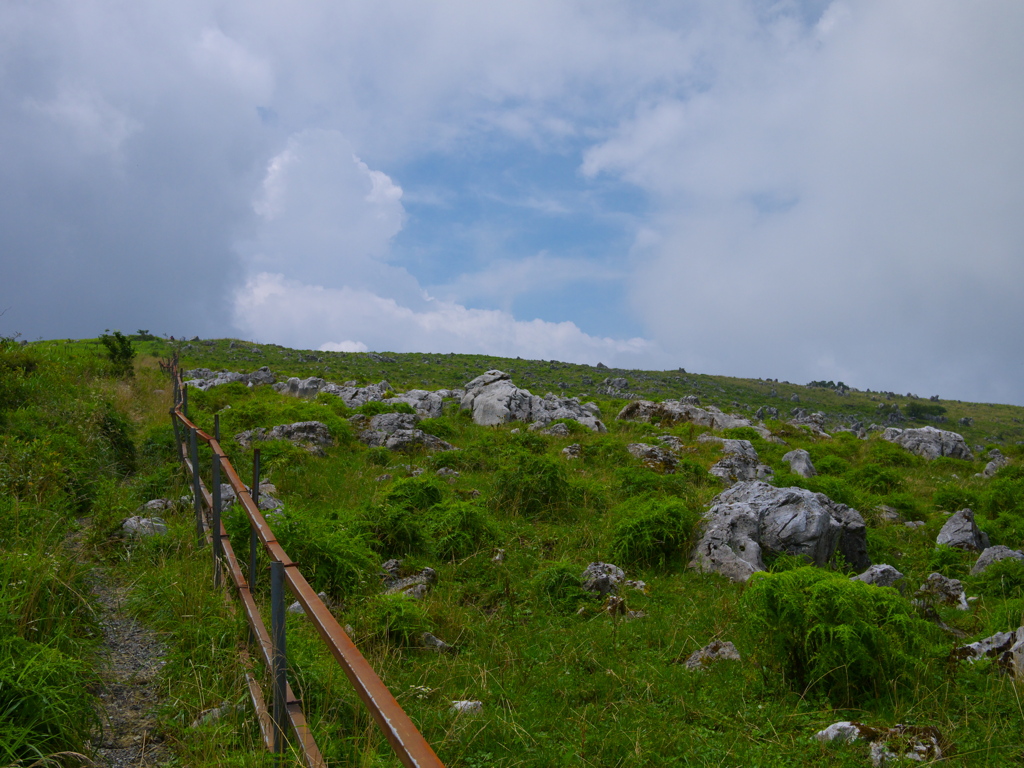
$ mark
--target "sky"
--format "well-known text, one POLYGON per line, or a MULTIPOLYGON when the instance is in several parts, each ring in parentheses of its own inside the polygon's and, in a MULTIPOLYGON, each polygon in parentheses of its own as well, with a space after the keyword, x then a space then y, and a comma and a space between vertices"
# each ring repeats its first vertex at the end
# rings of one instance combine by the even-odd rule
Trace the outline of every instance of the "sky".
POLYGON ((853 387, 982 402, 1024 404, 1024 4, 1017 0, 559 0, 360 0, 116 2, 112 0, 5 0, 0 8, 0 333, 26 339, 95 337, 106 329, 220 337, 335 351, 460 352, 793 381, 840 380, 853 387))

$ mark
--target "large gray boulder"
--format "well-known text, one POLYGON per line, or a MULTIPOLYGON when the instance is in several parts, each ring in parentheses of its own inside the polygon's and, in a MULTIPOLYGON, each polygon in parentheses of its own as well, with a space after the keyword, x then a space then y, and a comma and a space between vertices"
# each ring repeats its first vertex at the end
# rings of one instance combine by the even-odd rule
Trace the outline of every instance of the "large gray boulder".
POLYGON ((314 454, 320 456, 324 455, 323 448, 333 444, 333 439, 327 426, 321 422, 315 421, 309 421, 275 426, 269 430, 262 428, 246 431, 235 435, 235 440, 244 448, 248 447, 257 441, 280 440, 287 440, 298 446, 302 447, 314 454))
POLYGON ((873 564, 865 572, 851 577, 851 580, 861 581, 868 584, 885 587, 892 587, 905 576, 894 567, 888 564, 873 564))
POLYGON ((622 568, 615 565, 598 561, 590 563, 581 575, 582 588, 587 591, 597 593, 603 596, 616 593, 625 580, 625 574, 622 568))
POLYGON ((745 581, 752 573, 765 569, 761 550, 804 556, 813 565, 823 566, 840 553, 851 567, 861 571, 871 565, 867 553, 865 523, 858 512, 823 495, 799 488, 777 488, 760 481, 739 482, 717 496, 704 516, 703 534, 692 556, 690 567, 722 574, 735 581, 745 581))
POLYGON ((982 572, 995 562, 1009 558, 1013 558, 1024 561, 1024 552, 1018 551, 1002 545, 998 545, 986 548, 982 551, 971 571, 971 575, 976 575, 982 572))
POLYGON ((790 468, 793 473, 802 477, 807 478, 817 475, 816 470, 807 451, 803 449, 796 449, 785 454, 782 459, 790 464, 790 468))
POLYGON ((627 445, 627 451, 636 458, 641 460, 645 467, 663 473, 670 474, 674 472, 677 465, 677 459, 670 450, 645 443, 632 443, 627 445))
POLYGON ((988 547, 988 536, 979 530, 976 524, 973 511, 966 507, 952 515, 941 528, 936 540, 936 544, 973 551, 981 551, 988 547))
POLYGON ((213 387, 235 382, 242 382, 251 387, 258 384, 273 384, 276 379, 268 367, 264 366, 249 374, 224 371, 214 371, 203 368, 186 371, 184 376, 189 378, 183 383, 187 386, 205 391, 213 387))
POLYGON ((752 427, 763 437, 770 438, 770 431, 764 427, 740 416, 725 413, 713 405, 703 408, 685 400, 668 400, 658 403, 645 400, 636 400, 626 405, 617 415, 617 419, 630 421, 657 422, 666 427, 682 423, 691 423, 717 430, 741 427, 752 427))
POLYGON ((407 403, 415 410, 416 414, 424 418, 436 418, 442 416, 444 400, 450 397, 461 396, 461 392, 457 390, 449 390, 443 389, 438 391, 416 390, 410 390, 406 392, 384 400, 387 404, 407 403))
POLYGON ((461 401, 461 408, 471 410, 474 422, 486 426, 494 426, 514 421, 530 422, 539 427, 543 427, 558 419, 572 419, 597 432, 607 432, 606 428, 600 419, 600 411, 594 403, 582 403, 576 398, 560 398, 550 393, 543 397, 534 395, 528 390, 519 388, 512 382, 509 374, 496 370, 491 370, 467 383, 461 401))
POLYGON ((456 447, 445 441, 418 428, 420 417, 414 414, 386 413, 373 416, 369 421, 369 427, 360 432, 359 440, 370 447, 385 447, 392 451, 407 452, 416 450, 439 451, 456 450, 456 447))
POLYGON ((773 475, 773 469, 761 463, 756 450, 748 440, 724 439, 722 443, 722 450, 726 455, 709 469, 709 473, 717 477, 726 485, 732 485, 738 482, 767 479, 773 475))
POLYGON ((931 460, 942 456, 973 461, 974 456, 961 435, 954 432, 942 430, 929 426, 920 428, 902 429, 891 427, 886 429, 882 436, 885 440, 896 443, 910 452, 931 460))
POLYGON ((382 381, 376 384, 370 384, 364 387, 358 387, 351 383, 343 385, 327 382, 323 379, 318 377, 312 377, 305 379, 299 379, 294 377, 274 385, 275 391, 287 395, 308 399, 314 398, 321 393, 334 395, 341 398, 347 407, 356 408, 368 402, 375 401, 382 401, 391 393, 392 387, 387 381, 382 381))

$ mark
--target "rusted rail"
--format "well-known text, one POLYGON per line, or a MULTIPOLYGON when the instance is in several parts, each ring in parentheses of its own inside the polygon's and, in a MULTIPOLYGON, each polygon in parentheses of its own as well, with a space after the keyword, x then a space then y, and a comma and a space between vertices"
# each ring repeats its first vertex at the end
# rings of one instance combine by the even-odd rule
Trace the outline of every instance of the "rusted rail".
MULTIPOLYGON (((191 459, 192 454, 182 448, 178 427, 183 427, 186 435, 196 434, 197 439, 209 445, 215 458, 219 457, 221 478, 234 490, 237 503, 243 506, 251 527, 271 562, 282 564, 285 583, 342 669, 401 762, 409 768, 444 768, 443 764, 373 669, 281 546, 252 496, 223 451, 217 438, 199 429, 187 416, 187 395, 175 360, 172 365, 176 406, 171 411, 182 462, 191 476, 197 480, 199 474, 191 459)), ((209 541, 219 545, 222 558, 221 566, 227 571, 243 609, 257 649, 267 668, 273 669, 275 650, 274 641, 261 616, 249 584, 235 555, 222 522, 215 532, 201 519, 198 524, 209 541)), ((320 768, 326 765, 305 720, 300 701, 287 686, 283 711, 294 734, 306 765, 310 768, 320 768)), ((247 681, 264 740, 269 745, 273 740, 273 722, 268 712, 259 683, 252 674, 247 674, 247 681)), ((199 480, 197 485, 203 506, 212 511, 214 507, 214 497, 199 480)))

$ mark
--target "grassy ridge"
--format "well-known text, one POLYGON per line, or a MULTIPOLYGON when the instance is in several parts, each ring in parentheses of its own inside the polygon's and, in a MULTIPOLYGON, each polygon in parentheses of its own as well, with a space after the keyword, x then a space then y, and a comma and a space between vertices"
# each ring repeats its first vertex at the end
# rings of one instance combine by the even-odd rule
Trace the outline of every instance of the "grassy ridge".
MULTIPOLYGON (((395 390, 457 387, 491 367, 509 371, 519 386, 597 400, 610 433, 602 436, 578 428, 567 438, 476 425, 454 406, 422 427, 461 448, 455 453, 403 456, 359 444, 341 401, 327 396, 308 403, 235 384, 190 394, 191 414, 207 430, 220 413, 224 445, 243 478, 251 471, 251 453, 232 443, 236 431, 314 418, 330 425, 337 443, 320 459, 285 443, 263 444, 264 471, 277 486, 286 511, 274 530, 314 585, 328 592, 339 618, 448 766, 577 765, 864 765, 867 746, 824 747, 809 736, 839 719, 936 726, 956 749, 955 765, 1005 765, 1023 761, 1021 692, 987 663, 949 665, 949 650, 963 641, 918 618, 908 599, 892 589, 876 608, 849 590, 841 566, 809 576, 785 556, 772 563, 784 593, 814 596, 815 610, 785 615, 791 639, 780 651, 770 642, 782 628, 759 591, 684 569, 698 515, 721 487, 706 471, 721 456, 693 424, 669 429, 614 420, 626 397, 595 394, 605 378, 623 376, 629 392, 656 400, 693 394, 730 412, 751 413, 762 405, 825 411, 834 421, 872 423, 895 402, 908 411, 908 397, 673 372, 639 372, 480 356, 324 353, 221 340, 180 344, 183 366, 249 371, 266 364, 277 374, 366 383, 387 379, 395 390), (877 669, 858 661, 852 687, 816 670, 838 646, 806 644, 834 626, 848 627, 847 649, 855 654, 874 640, 855 618, 874 610, 908 618, 886 636, 899 652, 877 669), (634 621, 581 589, 581 570, 593 560, 617 563, 647 589, 625 591, 626 609, 646 614, 634 621), (406 573, 430 565, 439 582, 422 602, 381 594, 379 565, 391 556, 403 559, 406 573), (667 433, 685 445, 677 473, 666 476, 642 467, 624 447, 667 433), (681 662, 712 639, 733 640, 744 659, 694 673, 681 662), (455 654, 436 653, 416 643, 426 630, 457 647, 455 654), (483 713, 457 717, 447 710, 458 699, 481 699, 483 713), (579 442, 583 458, 567 462, 560 449, 579 442), (787 648, 810 647, 807 658, 789 658, 787 648), (444 467, 461 473, 451 480, 434 474, 444 467)), ((963 579, 977 600, 969 613, 938 607, 940 619, 974 639, 1017 627, 1024 618, 1024 575, 1010 570, 996 578, 967 577, 973 557, 933 547, 946 513, 969 503, 995 543, 1024 546, 1019 408, 938 401, 971 445, 999 446, 1014 462, 992 481, 975 478, 985 461, 920 460, 875 436, 865 442, 842 432, 829 441, 777 421, 768 424, 788 445, 751 438, 779 485, 803 485, 858 508, 868 520, 870 557, 897 566, 913 591, 933 569, 963 579), (808 480, 791 475, 781 455, 798 446, 808 450, 821 474, 808 480), (913 530, 882 516, 880 504, 926 526, 913 530)), ((98 547, 138 579, 138 610, 175 638, 164 677, 169 695, 161 726, 189 765, 262 763, 251 719, 241 712, 193 730, 188 725, 203 709, 243 697, 233 646, 244 633, 205 583, 209 556, 195 550, 187 508, 170 513, 171 535, 129 550, 97 536, 98 547)), ((147 498, 185 494, 173 460, 162 381, 145 378, 170 344, 137 341, 136 384, 108 382, 94 342, 30 344, 31 354, 54 355, 89 381, 99 381, 130 420, 137 465, 129 474, 114 470, 105 486, 107 522, 147 498)), ((332 764, 396 765, 343 676, 301 616, 288 617, 293 683, 306 703, 315 732, 332 764)), ((243 521, 226 515, 238 552, 246 552, 243 521)))

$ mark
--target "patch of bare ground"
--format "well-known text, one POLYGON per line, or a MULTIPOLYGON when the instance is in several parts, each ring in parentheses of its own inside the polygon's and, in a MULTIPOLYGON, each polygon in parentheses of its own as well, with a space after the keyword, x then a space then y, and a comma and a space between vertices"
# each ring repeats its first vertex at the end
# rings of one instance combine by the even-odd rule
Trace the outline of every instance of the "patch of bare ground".
POLYGON ((92 738, 91 749, 96 765, 123 768, 131 766, 159 766, 171 761, 171 751, 163 742, 156 728, 155 711, 159 701, 158 675, 163 665, 164 646, 158 634, 142 625, 127 613, 125 606, 130 589, 110 573, 99 570, 93 575, 92 590, 99 604, 103 643, 99 653, 102 679, 100 720, 102 730, 92 738))

